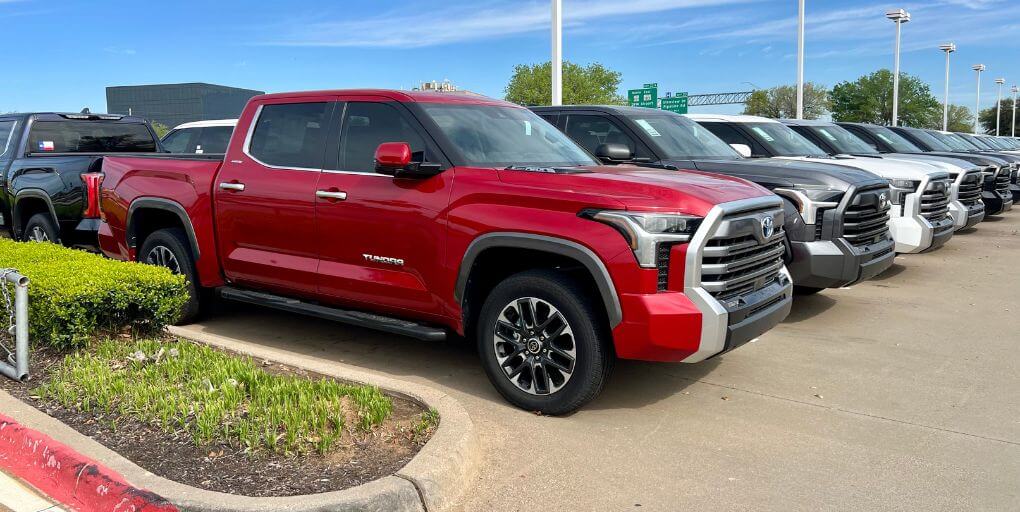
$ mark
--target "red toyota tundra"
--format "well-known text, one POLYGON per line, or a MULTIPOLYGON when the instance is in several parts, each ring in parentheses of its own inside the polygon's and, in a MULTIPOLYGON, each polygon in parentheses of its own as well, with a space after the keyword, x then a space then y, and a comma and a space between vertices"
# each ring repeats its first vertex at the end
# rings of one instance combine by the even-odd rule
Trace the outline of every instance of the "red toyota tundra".
POLYGON ((792 285, 783 263, 783 205, 765 189, 736 178, 634 166, 601 167, 588 153, 535 114, 519 106, 474 95, 373 90, 348 90, 265 95, 252 99, 243 112, 223 161, 195 155, 105 158, 99 243, 109 257, 164 265, 187 276, 194 296, 181 315, 184 322, 197 315, 205 292, 215 290, 224 298, 312 315, 427 340, 440 340, 450 332, 475 339, 488 378, 506 399, 523 408, 551 414, 569 413, 598 395, 616 358, 695 363, 737 347, 769 330, 790 312, 792 285))

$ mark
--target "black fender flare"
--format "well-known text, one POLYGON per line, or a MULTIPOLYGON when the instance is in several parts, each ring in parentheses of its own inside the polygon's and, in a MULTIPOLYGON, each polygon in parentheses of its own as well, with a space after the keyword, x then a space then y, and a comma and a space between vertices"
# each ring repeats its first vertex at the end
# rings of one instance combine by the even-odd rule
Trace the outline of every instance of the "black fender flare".
POLYGON ((605 265, 593 251, 573 241, 536 234, 513 232, 495 232, 480 236, 471 242, 465 253, 458 272, 454 294, 454 298, 463 305, 468 280, 476 259, 485 250, 498 247, 519 248, 543 251, 571 258, 583 264, 594 280, 603 301, 609 322, 610 328, 615 328, 622 320, 622 310, 619 298, 610 275, 605 265))
POLYGON ((195 231, 189 216, 183 206, 174 201, 156 197, 141 197, 134 200, 129 207, 126 223, 126 242, 129 247, 136 248, 138 243, 134 220, 138 209, 152 209, 166 211, 174 214, 179 218, 189 239, 195 261, 200 258, 200 251, 195 231))
POLYGON ((49 196, 43 189, 24 189, 19 191, 15 195, 14 202, 11 213, 12 217, 12 229, 16 237, 20 238, 22 234, 20 231, 22 222, 20 211, 17 205, 25 198, 41 199, 46 205, 52 220, 59 230, 60 224, 55 209, 49 196))

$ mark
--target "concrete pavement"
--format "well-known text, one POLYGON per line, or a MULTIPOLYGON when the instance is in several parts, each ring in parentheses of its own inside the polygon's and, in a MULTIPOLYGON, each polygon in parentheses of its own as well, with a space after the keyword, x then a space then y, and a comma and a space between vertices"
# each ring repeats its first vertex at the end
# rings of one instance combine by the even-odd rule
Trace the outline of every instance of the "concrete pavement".
POLYGON ((234 304, 192 329, 303 353, 439 388, 463 402, 482 438, 484 463, 462 509, 494 511, 557 510, 805 510, 1020 510, 1020 339, 1016 293, 1020 285, 1020 213, 985 222, 934 253, 899 257, 892 269, 872 282, 797 299, 791 318, 759 340, 722 357, 697 365, 621 362, 604 395, 578 413, 560 418, 534 416, 507 405, 490 386, 470 348, 454 343, 429 344, 323 321, 234 304))

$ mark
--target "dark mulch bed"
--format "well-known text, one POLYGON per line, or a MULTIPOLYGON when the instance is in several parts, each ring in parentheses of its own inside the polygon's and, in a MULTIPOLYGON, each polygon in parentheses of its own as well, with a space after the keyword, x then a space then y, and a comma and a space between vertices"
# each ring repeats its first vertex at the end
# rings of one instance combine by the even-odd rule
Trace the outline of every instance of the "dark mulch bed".
MULTIPOLYGON (((288 456, 265 453, 250 455, 239 449, 224 445, 197 447, 187 435, 168 435, 155 426, 111 415, 85 414, 33 398, 31 391, 46 379, 51 366, 63 359, 61 354, 43 349, 32 353, 32 380, 24 385, 0 376, 0 388, 99 442, 154 474, 185 484, 209 490, 255 497, 303 495, 346 489, 395 473, 416 454, 426 439, 414 439, 410 426, 418 421, 423 410, 419 404, 403 398, 393 397, 393 414, 382 426, 371 433, 348 433, 335 451, 325 457, 316 455, 288 456), (116 419, 116 430, 111 427, 116 419)), ((274 364, 265 366, 269 372, 319 377, 299 369, 274 364)))

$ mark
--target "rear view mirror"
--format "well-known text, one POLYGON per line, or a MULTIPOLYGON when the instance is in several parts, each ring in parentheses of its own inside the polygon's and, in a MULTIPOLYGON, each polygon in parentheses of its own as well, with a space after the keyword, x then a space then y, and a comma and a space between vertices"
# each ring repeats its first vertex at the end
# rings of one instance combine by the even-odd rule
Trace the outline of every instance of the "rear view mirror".
POLYGON ((627 145, 616 143, 607 143, 599 145, 596 149, 595 156, 605 163, 609 164, 625 162, 632 159, 633 154, 627 145))
POLYGON ((379 145, 374 154, 376 172, 398 178, 425 178, 433 176, 441 172, 442 168, 439 164, 424 162, 413 162, 411 147, 405 142, 387 142, 379 145))
POLYGON ((734 143, 729 145, 743 157, 746 158, 751 158, 752 154, 751 148, 745 144, 740 144, 734 143))

